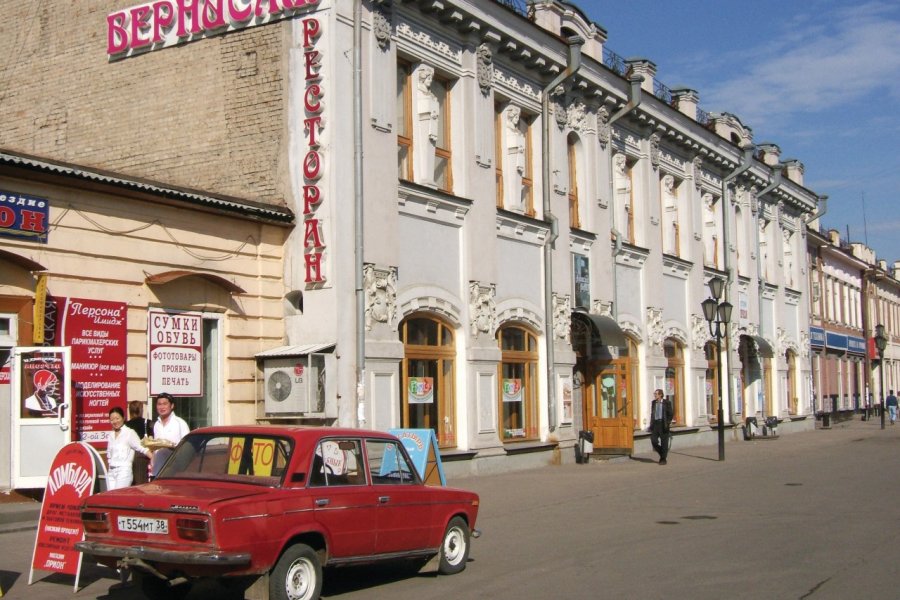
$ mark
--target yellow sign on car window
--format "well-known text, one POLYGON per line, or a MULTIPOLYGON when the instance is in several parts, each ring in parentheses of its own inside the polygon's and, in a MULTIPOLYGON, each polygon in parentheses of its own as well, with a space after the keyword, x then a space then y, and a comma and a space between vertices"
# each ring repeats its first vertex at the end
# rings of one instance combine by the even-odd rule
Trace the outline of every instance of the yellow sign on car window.
POLYGON ((231 440, 229 452, 228 474, 251 474, 257 476, 270 476, 272 472, 275 453, 275 439, 252 439, 252 445, 249 449, 245 448, 247 441, 242 437, 236 437, 231 440), (252 472, 247 468, 252 464, 252 472), (249 456, 244 456, 249 452, 249 456))

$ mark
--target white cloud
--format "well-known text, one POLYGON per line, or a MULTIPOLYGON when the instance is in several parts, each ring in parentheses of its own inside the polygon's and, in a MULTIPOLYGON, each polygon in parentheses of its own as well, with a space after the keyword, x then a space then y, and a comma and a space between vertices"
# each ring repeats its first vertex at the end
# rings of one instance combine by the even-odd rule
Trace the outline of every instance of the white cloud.
MULTIPOLYGON (((704 105, 716 111, 723 110, 737 114, 743 122, 767 128, 776 126, 794 115, 850 106, 871 95, 884 92, 900 99, 900 11, 892 5, 873 2, 848 8, 792 20, 789 29, 758 47, 727 57, 733 71, 735 65, 745 67, 732 78, 711 82, 703 91, 704 105)), ((721 74, 729 71, 720 67, 715 72, 721 74)), ((865 107, 852 107, 848 110, 859 110, 865 107)))

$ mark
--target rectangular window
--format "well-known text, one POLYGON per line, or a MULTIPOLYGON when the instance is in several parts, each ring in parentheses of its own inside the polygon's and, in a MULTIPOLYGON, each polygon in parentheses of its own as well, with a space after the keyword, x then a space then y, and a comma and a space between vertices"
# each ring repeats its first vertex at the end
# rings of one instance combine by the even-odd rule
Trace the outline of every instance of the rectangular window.
POLYGON ((504 206, 503 158, 504 158, 503 148, 504 144, 504 118, 502 105, 495 105, 495 167, 496 199, 496 207, 501 210, 504 206))
POLYGON ((405 63, 399 63, 397 67, 397 115, 396 120, 398 148, 398 178, 410 182, 413 178, 412 147, 412 123, 411 116, 412 112, 411 93, 411 66, 405 63))
POLYGON ((524 169, 522 177, 522 193, 525 209, 525 214, 532 217, 535 215, 533 185, 533 171, 532 167, 533 161, 532 130, 532 119, 528 119, 523 115, 519 122, 524 126, 525 160, 524 169))
POLYGON ((452 192, 451 144, 450 131, 451 116, 450 111, 450 85, 448 81, 435 78, 432 83, 432 90, 435 96, 439 113, 436 131, 435 154, 435 182, 439 189, 448 193, 452 192))
POLYGON ((576 153, 574 144, 568 143, 568 164, 569 186, 568 200, 569 198, 569 215, 571 228, 580 228, 579 205, 577 182, 577 174, 576 153))

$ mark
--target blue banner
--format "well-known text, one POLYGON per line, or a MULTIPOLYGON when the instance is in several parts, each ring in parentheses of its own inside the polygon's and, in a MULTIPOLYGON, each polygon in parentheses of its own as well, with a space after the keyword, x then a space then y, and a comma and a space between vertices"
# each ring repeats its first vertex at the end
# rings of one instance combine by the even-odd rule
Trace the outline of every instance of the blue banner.
POLYGON ((819 327, 815 327, 811 326, 809 329, 810 341, 811 346, 821 347, 825 346, 825 330, 819 327))
POLYGON ((830 332, 826 332, 826 346, 831 349, 846 350, 848 345, 848 337, 847 335, 830 332))
POLYGON ((848 352, 858 354, 866 354, 866 342, 864 338, 861 338, 852 336, 848 336, 848 352))
POLYGON ((33 196, 0 190, 0 236, 31 240, 47 244, 49 227, 49 203, 46 199, 33 196))

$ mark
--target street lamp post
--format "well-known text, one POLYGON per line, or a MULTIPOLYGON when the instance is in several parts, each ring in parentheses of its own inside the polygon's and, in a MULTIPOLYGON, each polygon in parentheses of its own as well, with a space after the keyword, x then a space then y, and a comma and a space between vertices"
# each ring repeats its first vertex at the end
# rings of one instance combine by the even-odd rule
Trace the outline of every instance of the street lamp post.
POLYGON ((724 446, 725 438, 724 427, 723 404, 722 400, 723 394, 722 360, 721 343, 725 327, 730 321, 733 305, 726 301, 719 302, 724 290, 725 280, 714 276, 709 282, 709 287, 712 298, 708 298, 701 303, 704 316, 708 323, 710 334, 715 337, 717 356, 717 382, 718 394, 717 417, 718 441, 718 461, 724 461, 724 446))
POLYGON ((879 354, 880 386, 880 395, 881 429, 885 429, 885 421, 884 388, 885 384, 884 369, 884 354, 887 344, 887 338, 885 334, 885 326, 879 323, 875 328, 875 343, 879 354))

